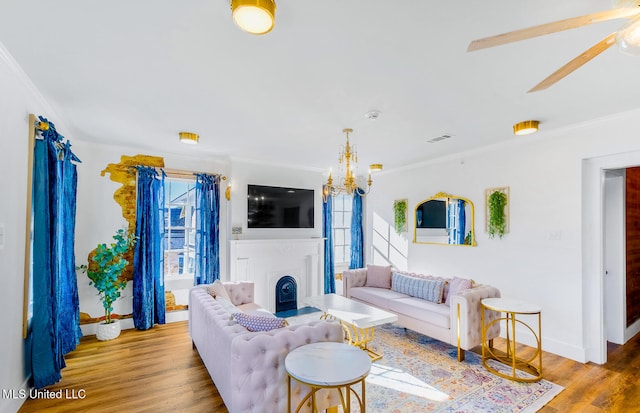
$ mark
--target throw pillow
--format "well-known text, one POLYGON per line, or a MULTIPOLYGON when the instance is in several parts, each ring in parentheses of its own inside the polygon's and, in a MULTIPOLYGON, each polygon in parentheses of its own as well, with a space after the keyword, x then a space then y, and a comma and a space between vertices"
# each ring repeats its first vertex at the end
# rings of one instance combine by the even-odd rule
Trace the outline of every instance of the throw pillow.
POLYGON ((254 316, 259 316, 269 318, 276 318, 276 316, 272 313, 265 309, 260 308, 262 309, 258 309, 245 313, 254 316))
POLYGON ((445 283, 443 279, 418 278, 398 273, 393 273, 392 280, 392 290, 415 297, 427 300, 436 303, 442 303, 445 283))
POLYGON ((370 287, 384 288, 388 289, 391 288, 391 278, 392 280, 391 266, 367 265, 367 276, 365 286, 370 287))
POLYGON ((449 290, 446 299, 445 304, 450 306, 451 296, 461 291, 468 289, 472 287, 472 280, 462 278, 454 277, 450 282, 449 290))
POLYGON ((284 327, 288 325, 286 319, 282 318, 276 318, 259 316, 255 316, 244 313, 234 313, 233 317, 240 325, 244 326, 248 330, 252 332, 263 331, 268 331, 284 327))
POLYGON ((217 297, 216 290, 213 286, 214 285, 208 285, 205 287, 208 294, 212 296, 211 297, 215 299, 217 297))
POLYGON ((231 299, 223 283, 218 279, 217 278, 210 286, 210 288, 214 291, 216 298, 221 297, 231 301, 231 299))
POLYGON ((237 307, 229 300, 219 296, 215 300, 222 306, 225 311, 229 313, 231 319, 231 315, 235 313, 241 313, 242 311, 237 307))

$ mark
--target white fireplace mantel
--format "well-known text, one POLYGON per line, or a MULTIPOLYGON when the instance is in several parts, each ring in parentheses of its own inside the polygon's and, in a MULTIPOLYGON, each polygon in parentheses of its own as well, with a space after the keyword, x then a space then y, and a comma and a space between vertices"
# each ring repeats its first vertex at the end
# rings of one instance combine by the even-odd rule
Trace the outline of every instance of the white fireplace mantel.
POLYGON ((296 280, 298 307, 302 304, 305 297, 322 294, 324 290, 324 238, 303 238, 299 239, 270 239, 230 240, 230 281, 246 280, 255 282, 255 302, 270 311, 275 311, 275 287, 278 280, 285 275, 290 275, 296 280))

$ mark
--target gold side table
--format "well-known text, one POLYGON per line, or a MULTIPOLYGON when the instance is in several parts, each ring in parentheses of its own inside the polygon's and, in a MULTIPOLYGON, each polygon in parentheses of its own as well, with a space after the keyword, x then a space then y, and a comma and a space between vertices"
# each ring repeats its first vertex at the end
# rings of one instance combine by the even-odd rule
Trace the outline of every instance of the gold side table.
MULTIPOLYGON (((316 393, 321 389, 336 389, 339 393, 343 411, 347 413, 351 411, 351 393, 359 403, 360 412, 364 413, 366 409, 365 388, 365 379, 371 369, 371 361, 368 355, 358 348, 343 343, 329 342, 319 342, 305 345, 297 348, 290 352, 285 359, 285 367, 288 374, 288 413, 292 412, 291 407, 292 398, 291 389, 291 379, 310 386, 311 390, 299 403, 294 412, 298 413, 307 401, 311 399, 312 412, 317 412, 316 399, 316 393), (359 396, 352 386, 361 383, 361 391, 359 396)), ((332 407, 331 411, 338 411, 332 407)))
POLYGON ((499 298, 487 298, 481 300, 482 308, 481 316, 482 332, 482 364, 489 371, 501 377, 521 382, 538 382, 542 377, 541 317, 541 307, 537 305, 518 300, 499 298), (537 343, 536 350, 530 358, 519 358, 516 353, 516 326, 517 322, 527 328, 533 335, 537 343), (496 349, 491 347, 486 337, 487 330, 495 323, 500 323, 503 319, 506 323, 506 351, 502 354, 498 354, 496 349), (501 373, 487 363, 491 358, 511 367, 511 374, 501 373), (516 315, 530 315, 537 316, 537 331, 522 320, 517 319, 516 315), (504 317, 498 318, 486 324, 485 319, 485 310, 491 310, 504 313, 504 317), (527 372, 530 376, 517 375, 518 371, 527 372))

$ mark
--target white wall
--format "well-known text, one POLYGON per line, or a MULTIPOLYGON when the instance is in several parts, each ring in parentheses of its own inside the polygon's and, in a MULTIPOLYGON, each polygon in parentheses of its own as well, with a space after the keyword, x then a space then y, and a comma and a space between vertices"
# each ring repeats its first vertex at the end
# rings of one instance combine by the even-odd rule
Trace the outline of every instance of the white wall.
POLYGON ((322 233, 322 185, 324 181, 321 171, 309 169, 293 168, 282 165, 264 164, 243 160, 233 160, 231 174, 232 191, 230 223, 234 226, 242 226, 242 233, 238 239, 302 238, 320 237, 322 233), (315 190, 314 215, 314 228, 287 229, 247 229, 247 184, 288 187, 306 189, 311 189, 315 190))
MULTIPOLYGON (((128 225, 123 217, 121 208, 113 198, 114 192, 122 185, 111 180, 108 173, 101 177, 101 172, 108 164, 120 162, 122 155, 133 156, 141 153, 138 149, 127 147, 90 144, 74 138, 72 150, 83 161, 78 166, 78 184, 76 226, 76 265, 86 264, 89 252, 95 248, 98 243, 109 243, 117 229, 128 225)), ((165 168, 203 172, 228 174, 229 164, 225 159, 212 159, 211 155, 191 156, 178 156, 166 153, 145 151, 141 154, 164 157, 165 168)), ((85 275, 79 272, 78 280, 80 303, 80 311, 88 313, 93 317, 100 317, 105 313, 94 287, 89 285, 89 278, 85 275)), ((130 314, 132 310, 132 299, 133 283, 129 283, 123 294, 114 304, 114 312, 121 314, 130 314)), ((220 233, 221 239, 221 270, 226 269, 226 235, 229 230, 226 219, 221 219, 220 233)), ((223 194, 227 184, 221 183, 221 217, 226 216, 228 206, 223 194)), ((88 326, 83 326, 83 333, 94 334, 94 329, 88 326)), ((131 327, 132 323, 128 322, 123 327, 131 327)))
MULTIPOLYGON (((3 228, 2 243, 0 250, 0 267, 2 271, 2 288, 0 288, 0 300, 3 310, 3 315, 0 319, 0 330, 2 334, 0 345, 0 389, 11 390, 27 389, 27 375, 24 364, 25 357, 24 342, 22 336, 25 235, 26 209, 27 202, 28 144, 29 114, 42 115, 53 120, 56 116, 0 43, 0 140, 3 156, 0 165, 0 174, 3 178, 0 184, 0 224, 3 228)), ((19 398, 7 398, 0 396, 0 412, 16 412, 24 401, 19 398)), ((57 127, 62 123, 55 122, 57 127)))
MULTIPOLYGON (((190 170, 225 174, 232 186, 231 201, 227 201, 224 196, 227 183, 221 183, 221 212, 220 241, 221 279, 228 279, 228 243, 231 231, 231 224, 243 226, 243 233, 239 239, 292 238, 308 238, 321 236, 322 208, 321 190, 322 180, 321 172, 297 170, 275 165, 262 165, 245 161, 231 161, 222 158, 214 159, 209 155, 187 157, 164 153, 151 153, 143 151, 145 155, 162 156, 168 169, 190 170), (255 184, 316 189, 314 229, 247 229, 246 217, 247 211, 247 187, 248 183, 255 184)), ((78 265, 85 263, 89 252, 99 243, 111 241, 114 231, 127 224, 121 214, 121 208, 113 198, 113 194, 121 185, 110 180, 109 175, 100 176, 101 171, 105 169, 109 163, 118 163, 122 155, 132 156, 141 153, 138 149, 126 147, 90 144, 75 138, 73 142, 73 150, 82 161, 78 166, 78 193, 76 227, 76 259, 78 265)), ((102 316, 104 310, 93 287, 86 276, 79 274, 78 283, 80 302, 80 311, 87 313, 94 317, 102 316)), ((132 312, 132 292, 133 284, 129 283, 121 298, 117 300, 114 306, 114 312, 121 314, 128 314, 132 312)), ((94 334, 94 326, 83 326, 83 333, 94 334)), ((127 322, 122 327, 131 328, 133 323, 127 322)))
MULTIPOLYGON (((581 125, 551 134, 540 133, 526 138, 515 138, 509 143, 379 175, 367 201, 369 218, 378 216, 392 224, 393 199, 409 198, 409 229, 414 225, 413 209, 418 202, 440 191, 469 198, 475 204, 475 224, 477 247, 464 247, 412 244, 412 231, 404 235, 408 243, 408 270, 450 276, 468 276, 479 282, 497 286, 504 297, 513 297, 542 305, 542 342, 545 350, 581 361, 594 359, 589 350, 598 340, 587 336, 585 330, 593 330, 598 322, 596 316, 598 303, 583 302, 583 288, 587 297, 602 295, 595 284, 600 270, 590 263, 583 270, 583 205, 601 201, 588 195, 599 187, 586 185, 587 197, 583 192, 583 159, 639 150, 640 142, 637 138, 640 127, 636 121, 638 111, 581 125), (510 186, 510 232, 502 239, 490 239, 484 231, 484 188, 510 186)), ((368 219, 367 240, 370 258, 374 256, 371 250, 372 219, 368 219)), ((599 221, 599 210, 585 209, 591 220, 599 221)), ((594 256, 599 253, 597 248, 586 253, 594 256)))

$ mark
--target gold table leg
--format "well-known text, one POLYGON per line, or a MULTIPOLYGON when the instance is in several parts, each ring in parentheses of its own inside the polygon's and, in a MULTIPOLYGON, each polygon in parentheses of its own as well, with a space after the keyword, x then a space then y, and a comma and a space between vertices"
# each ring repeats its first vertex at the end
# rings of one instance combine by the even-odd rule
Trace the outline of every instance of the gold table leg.
POLYGON ((360 348, 368 353, 373 362, 382 358, 382 355, 368 348, 368 344, 375 338, 375 332, 374 327, 362 328, 357 327, 352 324, 341 321, 341 324, 346 335, 348 344, 355 346, 360 348))
MULTIPOLYGON (((307 401, 311 400, 311 408, 313 413, 317 413, 318 409, 316 403, 315 393, 322 389, 335 389, 339 392, 342 406, 343 412, 347 413, 351 413, 351 392, 353 392, 359 407, 361 413, 366 413, 365 377, 360 379, 353 382, 337 386, 323 386, 313 385, 294 379, 299 382, 310 386, 310 391, 299 403, 294 412, 299 413, 307 401), (361 395, 359 395, 353 387, 359 382, 361 383, 361 395), (344 396, 342 391, 343 387, 346 394, 344 396)), ((291 413, 291 376, 288 374, 288 413, 291 413)), ((338 406, 334 406, 326 408, 326 413, 338 413, 338 406)))
MULTIPOLYGON (((375 332, 374 327, 361 328, 349 323, 340 320, 340 324, 342 325, 346 338, 348 344, 360 348, 368 353, 372 361, 380 360, 383 356, 369 348, 368 345, 375 337, 375 332)), ((325 312, 319 319, 328 319, 335 320, 334 316, 325 312)))
POLYGON ((482 363, 485 368, 498 376, 520 382, 538 382, 542 377, 542 358, 541 335, 541 313, 537 312, 538 322, 538 331, 536 332, 528 325, 522 321, 516 319, 516 313, 510 312, 505 312, 505 317, 497 318, 488 323, 485 323, 485 308, 483 307, 481 313, 482 353, 482 363), (532 334, 536 340, 537 344, 536 351, 533 356, 528 359, 521 359, 516 356, 516 322, 527 328, 532 334), (505 355, 496 354, 486 337, 487 332, 494 323, 498 323, 503 320, 506 322, 506 350, 505 355), (496 360, 511 367, 511 374, 504 374, 491 367, 487 362, 490 359, 496 360), (530 378, 520 377, 516 375, 518 370, 525 371, 533 376, 530 378), (531 363, 537 358, 537 366, 531 363))

